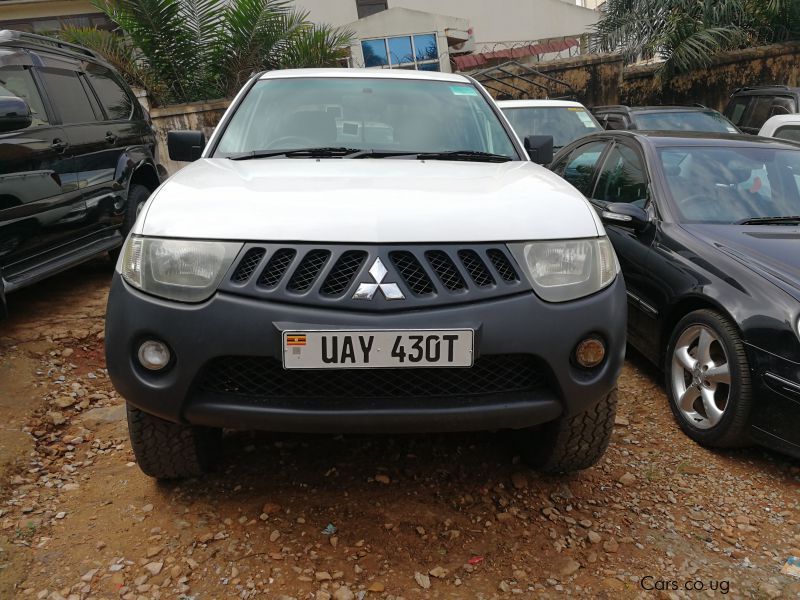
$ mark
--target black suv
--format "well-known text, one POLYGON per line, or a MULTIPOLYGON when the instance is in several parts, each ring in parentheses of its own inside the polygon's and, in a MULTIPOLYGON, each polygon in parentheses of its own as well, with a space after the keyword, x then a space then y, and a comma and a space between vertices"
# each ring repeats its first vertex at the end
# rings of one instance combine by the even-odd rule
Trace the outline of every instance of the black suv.
POLYGON ((800 88, 793 88, 782 85, 769 85, 738 88, 732 93, 731 98, 724 112, 725 116, 746 133, 757 135, 764 124, 769 118, 778 115, 798 113, 800 104, 800 88))
POLYGON ((5 294, 105 252, 115 252, 134 223, 138 211, 165 174, 155 161, 156 139, 147 115, 128 86, 110 66, 90 50, 47 37, 12 31, 0 31, 0 318, 6 314, 5 294))
POLYGON ((675 131, 695 131, 725 133, 739 133, 738 129, 718 111, 702 106, 654 106, 632 107, 620 105, 598 106, 591 109, 592 113, 606 130, 652 130, 675 131))

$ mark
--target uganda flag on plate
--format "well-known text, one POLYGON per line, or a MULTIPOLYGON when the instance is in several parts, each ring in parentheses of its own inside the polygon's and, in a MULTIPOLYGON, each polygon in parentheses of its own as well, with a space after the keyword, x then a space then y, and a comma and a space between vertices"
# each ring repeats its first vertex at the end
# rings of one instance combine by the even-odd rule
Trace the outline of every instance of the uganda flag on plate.
POLYGON ((305 346, 307 342, 307 336, 304 334, 288 334, 286 337, 286 345, 290 347, 297 346, 305 346))

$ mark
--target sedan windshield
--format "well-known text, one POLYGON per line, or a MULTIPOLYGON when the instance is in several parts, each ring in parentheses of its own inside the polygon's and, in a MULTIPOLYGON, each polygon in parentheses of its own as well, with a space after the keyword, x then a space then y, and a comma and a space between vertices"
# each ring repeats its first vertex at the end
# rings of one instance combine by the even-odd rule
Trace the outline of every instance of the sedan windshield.
POLYGON ((554 148, 560 148, 579 138, 602 129, 595 119, 584 109, 580 107, 536 107, 504 108, 503 111, 514 129, 520 138, 524 138, 530 135, 548 135, 554 137, 554 148))
POLYGON ((635 114, 635 123, 638 130, 668 131, 695 131, 725 133, 739 133, 735 126, 726 119, 721 113, 711 110, 706 111, 675 111, 671 112, 661 111, 650 113, 635 114))
POLYGON ((673 202, 684 222, 709 223, 796 224, 797 219, 785 218, 800 216, 800 150, 745 147, 666 147, 659 150, 662 167, 673 202))
POLYGON ((449 160, 475 160, 504 158, 521 160, 509 136, 491 106, 475 86, 467 83, 427 80, 342 77, 263 79, 252 87, 227 126, 214 153, 215 157, 239 157, 250 152, 254 158, 280 155, 285 150, 294 158, 319 158, 327 153, 340 157, 381 158, 394 155, 405 155, 455 153, 447 156, 449 160), (315 152, 290 152, 311 149, 315 152))

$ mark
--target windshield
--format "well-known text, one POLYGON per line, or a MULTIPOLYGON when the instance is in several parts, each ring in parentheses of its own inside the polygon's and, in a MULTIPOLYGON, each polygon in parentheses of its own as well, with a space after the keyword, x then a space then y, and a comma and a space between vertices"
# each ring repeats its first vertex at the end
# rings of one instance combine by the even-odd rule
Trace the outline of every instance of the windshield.
POLYGON ((696 131, 726 133, 740 133, 722 114, 715 111, 708 111, 686 111, 642 113, 634 115, 636 127, 641 130, 670 131, 696 131))
POLYGON ((337 147, 402 153, 477 152, 498 154, 520 161, 511 139, 484 96, 471 84, 427 80, 311 77, 260 80, 250 90, 226 128, 214 153, 214 157, 229 157, 240 153, 337 147))
POLYGON ((520 138, 532 135, 549 135, 554 137, 554 148, 560 148, 581 137, 602 129, 595 119, 584 109, 580 107, 527 107, 525 108, 504 108, 503 111, 514 129, 520 138))
POLYGON ((685 222, 706 223, 737 223, 755 218, 791 216, 800 215, 800 150, 763 148, 699 147, 670 147, 660 149, 659 154, 665 178, 675 206, 685 222))

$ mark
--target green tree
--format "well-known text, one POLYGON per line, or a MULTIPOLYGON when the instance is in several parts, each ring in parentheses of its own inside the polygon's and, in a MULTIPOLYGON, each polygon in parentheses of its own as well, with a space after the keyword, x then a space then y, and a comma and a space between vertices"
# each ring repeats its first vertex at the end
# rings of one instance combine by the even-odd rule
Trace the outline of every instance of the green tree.
POLYGON ((593 47, 595 51, 622 52, 626 63, 641 59, 658 58, 664 59, 660 69, 665 75, 683 72, 708 65, 714 56, 721 52, 743 47, 787 41, 800 38, 800 0, 608 0, 602 17, 594 28, 593 47))
POLYGON ((93 0, 94 4, 125 32, 126 37, 83 29, 67 29, 64 38, 96 50, 116 66, 131 83, 144 86, 158 104, 193 101, 233 96, 252 74, 261 70, 294 67, 335 67, 341 59, 349 55, 351 32, 325 25, 314 25, 308 19, 308 13, 294 9, 290 0, 93 0))

